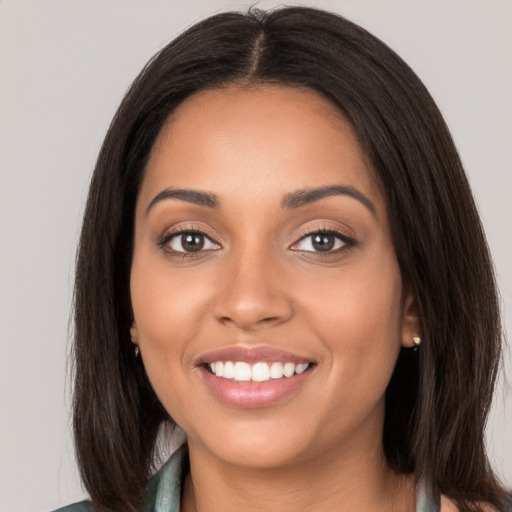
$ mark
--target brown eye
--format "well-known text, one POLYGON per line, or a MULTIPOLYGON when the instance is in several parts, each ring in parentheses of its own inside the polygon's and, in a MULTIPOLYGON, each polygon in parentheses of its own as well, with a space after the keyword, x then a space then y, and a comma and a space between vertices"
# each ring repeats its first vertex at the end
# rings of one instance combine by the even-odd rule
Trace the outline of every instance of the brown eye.
POLYGON ((198 252, 204 250, 213 250, 221 248, 211 240, 204 234, 197 232, 182 232, 172 236, 167 240, 166 244, 173 252, 190 253, 198 252))
POLYGON ((336 239, 333 235, 327 234, 317 234, 312 236, 311 243, 314 249, 321 252, 326 251, 332 250, 334 247, 336 239))
POLYGON ((196 234, 182 234, 181 237, 181 244, 184 250, 188 252, 195 252, 201 250, 204 246, 204 236, 196 234))
POLYGON ((322 253, 333 252, 343 248, 344 247, 353 245, 353 242, 345 236, 340 234, 335 234, 327 232, 316 232, 303 237, 292 247, 293 250, 322 253))

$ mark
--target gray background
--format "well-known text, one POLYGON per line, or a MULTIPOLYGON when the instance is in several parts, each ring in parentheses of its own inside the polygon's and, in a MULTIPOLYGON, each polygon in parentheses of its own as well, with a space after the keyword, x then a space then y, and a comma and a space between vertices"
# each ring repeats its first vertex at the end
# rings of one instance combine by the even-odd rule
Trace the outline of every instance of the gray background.
MULTIPOLYGON (((225 9, 245 9, 250 3, 218 0, 177 2, 165 1, 49 1, 0 0, 0 475, 0 511, 49 510, 83 496, 76 472, 69 429, 68 326, 75 249, 88 182, 101 141, 123 93, 149 57, 177 34, 198 19, 225 9)), ((512 2, 508 0, 404 0, 309 1, 310 5, 337 11, 370 30, 394 48, 424 80, 446 117, 468 172, 485 224, 500 283, 506 328, 512 333, 512 177, 512 2)), ((512 397, 502 378, 488 428, 488 446, 498 473, 512 487, 512 397)), ((510 351, 504 355, 508 376, 512 375, 510 351)), ((279 3, 263 1, 257 5, 268 8, 279 3)))

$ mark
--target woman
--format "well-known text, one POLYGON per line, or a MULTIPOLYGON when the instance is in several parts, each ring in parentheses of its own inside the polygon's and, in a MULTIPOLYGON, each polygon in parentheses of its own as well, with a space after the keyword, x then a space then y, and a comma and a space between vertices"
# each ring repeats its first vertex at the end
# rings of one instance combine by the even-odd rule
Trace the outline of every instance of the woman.
MULTIPOLYGON (((75 441, 83 480, 96 510, 464 510, 506 510, 506 496, 487 463, 483 435, 499 359, 501 334, 494 279, 484 235, 461 163, 439 111, 421 82, 401 59, 365 30, 333 14, 300 7, 266 12, 220 14, 195 25, 161 51, 135 81, 114 118, 99 157, 86 208, 77 264, 75 307, 75 441), (187 444, 151 479, 159 433, 178 424, 186 434, 187 444)), ((91 509, 86 502, 69 510, 91 509)))

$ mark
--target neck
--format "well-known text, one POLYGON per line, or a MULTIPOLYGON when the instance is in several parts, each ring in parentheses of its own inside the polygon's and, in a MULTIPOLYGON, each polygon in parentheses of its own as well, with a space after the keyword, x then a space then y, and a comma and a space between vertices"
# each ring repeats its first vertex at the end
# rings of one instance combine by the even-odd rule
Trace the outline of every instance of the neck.
POLYGON ((183 512, 227 511, 247 511, 290 512, 335 510, 339 512, 375 510, 397 512, 414 510, 415 497, 412 478, 398 475, 388 467, 381 444, 370 450, 344 449, 332 449, 313 458, 308 458, 277 468, 254 468, 227 464, 199 446, 189 442, 191 472, 186 476, 182 505, 183 512))

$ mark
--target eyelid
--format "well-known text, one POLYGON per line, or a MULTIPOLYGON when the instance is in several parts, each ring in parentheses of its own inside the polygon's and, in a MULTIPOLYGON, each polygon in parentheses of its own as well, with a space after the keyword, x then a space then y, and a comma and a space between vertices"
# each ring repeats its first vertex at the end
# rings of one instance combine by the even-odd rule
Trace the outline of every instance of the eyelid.
MULTIPOLYGON (((299 234, 294 237, 294 241, 289 245, 289 249, 298 252, 307 252, 322 256, 327 256, 340 253, 350 249, 358 244, 352 233, 351 228, 344 228, 339 225, 335 226, 327 224, 318 224, 313 226, 309 226, 301 230, 299 234), (308 251, 301 249, 294 249, 294 247, 307 237, 316 234, 328 234, 334 236, 343 242, 343 247, 328 251, 308 251)), ((212 230, 199 224, 190 221, 184 224, 178 223, 167 228, 163 232, 156 241, 156 245, 161 249, 165 249, 165 247, 172 238, 186 233, 196 233, 205 237, 212 243, 219 247, 213 249, 203 249, 196 252, 177 251, 170 249, 166 249, 169 254, 190 256, 202 254, 218 250, 223 247, 222 239, 216 231, 214 235, 210 234, 212 230)))
POLYGON ((220 246, 209 238, 208 236, 202 233, 196 231, 194 232, 186 232, 178 233, 168 236, 165 244, 166 248, 170 252, 174 253, 187 254, 196 254, 208 252, 213 251, 220 249, 220 246), (184 237, 190 236, 188 235, 192 235, 194 237, 200 237, 205 241, 202 247, 195 251, 180 250, 179 245, 184 243, 184 237), (176 241, 178 247, 175 246, 176 241))
POLYGON ((185 224, 176 224, 166 229, 157 239, 156 244, 160 249, 164 249, 171 239, 180 235, 188 233, 193 233, 201 235, 208 239, 212 243, 218 246, 218 249, 208 249, 190 253, 168 249, 167 250, 168 254, 189 255, 197 255, 201 253, 210 252, 222 248, 222 243, 218 240, 218 236, 212 236, 208 229, 193 223, 189 223, 185 224))
POLYGON ((313 253, 317 255, 326 256, 341 253, 357 245, 357 243, 353 235, 346 232, 349 230, 344 230, 340 227, 335 227, 331 225, 309 226, 302 231, 290 247, 290 250, 294 250, 298 252, 304 252, 313 253), (309 251, 301 249, 294 249, 298 244, 306 238, 316 234, 326 234, 334 236, 343 242, 344 246, 340 248, 324 252, 320 251, 309 251))

